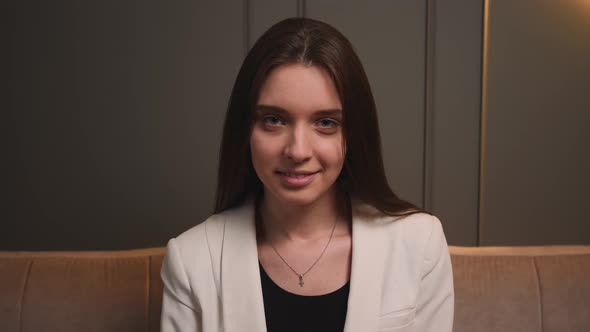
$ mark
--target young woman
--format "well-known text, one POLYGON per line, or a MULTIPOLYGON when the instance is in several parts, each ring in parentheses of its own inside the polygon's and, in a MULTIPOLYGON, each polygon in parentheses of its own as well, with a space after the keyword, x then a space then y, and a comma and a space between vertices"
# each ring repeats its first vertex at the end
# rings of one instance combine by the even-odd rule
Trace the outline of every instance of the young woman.
POLYGON ((454 300, 452 270, 446 242, 439 220, 397 197, 388 186, 383 166, 375 105, 365 72, 349 41, 330 25, 311 19, 295 18, 282 21, 271 27, 255 44, 245 59, 234 85, 226 117, 221 147, 215 215, 169 242, 161 273, 164 285, 161 331, 401 331, 452 331, 454 300))

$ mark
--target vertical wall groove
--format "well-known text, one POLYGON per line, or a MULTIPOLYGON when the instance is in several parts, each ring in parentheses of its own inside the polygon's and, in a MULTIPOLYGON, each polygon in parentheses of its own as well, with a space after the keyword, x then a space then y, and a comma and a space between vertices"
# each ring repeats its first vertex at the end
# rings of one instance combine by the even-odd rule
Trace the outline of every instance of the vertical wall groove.
POLYGON ((305 10, 306 12, 305 0, 297 0, 297 16, 300 17, 306 17, 306 15, 305 10))
POLYGON ((249 20, 250 12, 250 4, 249 0, 243 0, 243 40, 244 54, 244 58, 245 58, 249 50, 250 46, 250 37, 249 39, 250 31, 250 18, 249 20))
POLYGON ((487 80, 488 76, 487 69, 488 64, 489 28, 489 14, 490 0, 484 0, 483 17, 482 59, 481 84, 481 104, 480 127, 479 175, 478 215, 477 228, 477 246, 481 246, 483 241, 483 229, 485 220, 484 216, 485 198, 484 192, 485 184, 485 158, 486 128, 487 106, 487 80))
POLYGON ((425 54, 424 89, 424 108, 423 131, 423 170, 422 207, 430 211, 432 207, 432 176, 434 159, 433 152, 433 95, 435 38, 435 2, 431 0, 426 0, 425 39, 425 54))

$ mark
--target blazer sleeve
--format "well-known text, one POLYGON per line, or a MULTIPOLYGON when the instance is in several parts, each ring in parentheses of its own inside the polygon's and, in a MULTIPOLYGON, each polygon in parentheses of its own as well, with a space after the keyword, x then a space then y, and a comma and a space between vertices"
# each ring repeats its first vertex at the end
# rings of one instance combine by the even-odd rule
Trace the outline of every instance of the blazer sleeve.
POLYGON ((202 331, 202 326, 201 311, 197 303, 195 303, 185 270, 179 252, 174 239, 171 239, 168 243, 165 257, 162 264, 161 275, 163 283, 163 298, 161 316, 161 332, 202 331))
POLYGON ((430 238, 426 246, 420 287, 417 304, 417 308, 415 320, 416 331, 427 332, 452 332, 454 311, 454 293, 453 278, 451 262, 447 244, 440 221, 434 215, 432 218, 433 224, 430 238))

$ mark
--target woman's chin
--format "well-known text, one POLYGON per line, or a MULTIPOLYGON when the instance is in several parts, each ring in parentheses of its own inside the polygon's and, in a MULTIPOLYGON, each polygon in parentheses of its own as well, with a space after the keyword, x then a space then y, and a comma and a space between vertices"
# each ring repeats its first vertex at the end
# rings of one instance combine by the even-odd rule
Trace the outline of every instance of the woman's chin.
POLYGON ((299 207, 312 205, 322 199, 326 199, 326 195, 329 195, 330 190, 323 192, 319 192, 313 188, 308 188, 308 190, 290 191, 286 190, 282 189, 273 192, 274 198, 281 204, 285 204, 285 206, 295 206, 299 207))
POLYGON ((317 196, 313 195, 309 195, 302 193, 290 193, 292 194, 281 195, 277 197, 280 202, 288 206, 306 206, 311 204, 317 201, 317 196))

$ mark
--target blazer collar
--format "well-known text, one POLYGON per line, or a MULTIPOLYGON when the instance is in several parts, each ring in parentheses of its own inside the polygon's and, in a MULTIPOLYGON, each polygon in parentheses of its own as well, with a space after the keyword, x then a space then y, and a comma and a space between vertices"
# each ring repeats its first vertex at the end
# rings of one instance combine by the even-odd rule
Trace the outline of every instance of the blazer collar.
POLYGON ((240 207, 227 211, 222 249, 221 276, 221 293, 224 331, 229 332, 254 331, 266 331, 266 325, 259 268, 254 217, 254 201, 250 199, 240 207))
MULTIPOLYGON (((224 330, 228 332, 249 331, 266 331, 266 324, 258 260, 254 214, 254 203, 251 198, 238 208, 227 211, 225 226, 221 267, 221 293, 224 330)), ((373 219, 378 216, 376 210, 356 199, 352 199, 352 261, 347 315, 344 332, 361 331, 373 331, 377 329, 381 299, 381 288, 383 276, 383 266, 384 250, 380 250, 383 243, 384 232, 378 232, 378 224, 373 219)))
POLYGON ((378 220, 381 216, 379 211, 357 199, 351 199, 352 213, 352 259, 350 283, 350 289, 345 327, 343 332, 364 331, 377 331, 378 321, 380 315, 382 287, 384 274, 384 266, 383 262, 385 255, 384 245, 385 241, 385 233, 379 226, 378 220))

